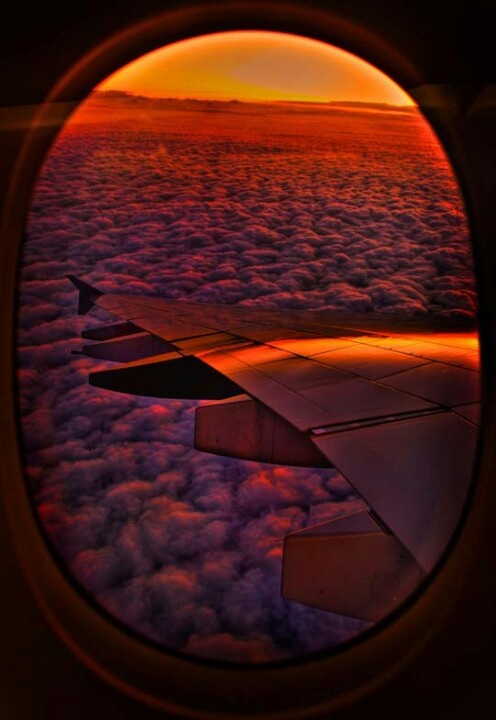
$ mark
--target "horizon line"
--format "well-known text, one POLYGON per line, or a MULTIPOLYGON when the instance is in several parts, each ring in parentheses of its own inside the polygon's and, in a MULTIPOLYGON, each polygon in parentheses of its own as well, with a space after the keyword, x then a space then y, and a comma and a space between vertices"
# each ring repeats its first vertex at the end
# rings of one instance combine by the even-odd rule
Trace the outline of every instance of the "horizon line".
POLYGON ((127 90, 109 89, 100 88, 96 87, 88 97, 98 94, 103 95, 111 95, 115 97, 125 97, 142 100, 155 101, 184 101, 229 103, 250 104, 279 104, 283 103, 292 104, 325 105, 346 105, 350 107, 369 107, 389 109, 398 109, 411 111, 418 108, 418 104, 396 104, 379 101, 366 101, 339 99, 329 100, 282 99, 251 98, 223 97, 202 97, 194 96, 160 95, 148 95, 127 90))

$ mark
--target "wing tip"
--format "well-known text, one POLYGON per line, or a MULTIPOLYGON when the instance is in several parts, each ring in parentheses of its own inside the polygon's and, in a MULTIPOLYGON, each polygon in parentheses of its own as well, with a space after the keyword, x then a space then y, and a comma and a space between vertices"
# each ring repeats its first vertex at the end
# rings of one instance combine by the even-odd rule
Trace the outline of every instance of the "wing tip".
POLYGON ((71 274, 67 274, 66 277, 76 288, 79 292, 78 314, 86 314, 93 306, 98 298, 103 294, 103 292, 91 285, 85 282, 76 276, 71 274))

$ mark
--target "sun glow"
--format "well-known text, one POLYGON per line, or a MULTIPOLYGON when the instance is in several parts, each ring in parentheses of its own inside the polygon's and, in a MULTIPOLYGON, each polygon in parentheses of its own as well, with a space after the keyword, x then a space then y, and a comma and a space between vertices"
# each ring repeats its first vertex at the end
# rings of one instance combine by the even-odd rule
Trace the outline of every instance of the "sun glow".
POLYGON ((208 35, 177 42, 154 51, 125 66, 98 86, 97 90, 118 90, 151 97, 193 98, 219 100, 259 100, 270 101, 285 100, 305 102, 334 102, 338 101, 414 105, 412 99, 388 77, 371 65, 349 53, 319 41, 283 33, 255 31, 236 31, 208 35))

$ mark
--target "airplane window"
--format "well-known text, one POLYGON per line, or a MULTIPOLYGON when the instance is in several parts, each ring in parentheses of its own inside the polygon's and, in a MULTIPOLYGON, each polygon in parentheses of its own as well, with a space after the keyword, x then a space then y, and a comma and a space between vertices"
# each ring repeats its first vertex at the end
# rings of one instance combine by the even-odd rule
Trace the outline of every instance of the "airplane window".
POLYGON ((369 631, 404 603, 440 563, 461 517, 471 478, 479 416, 478 349, 473 266, 465 209, 452 169, 438 139, 410 97, 377 69, 344 51, 310 39, 280 33, 235 31, 194 38, 161 48, 133 62, 101 83, 71 116, 48 153, 33 194, 22 251, 17 332, 20 419, 26 475, 40 523, 59 560, 84 593, 115 621, 165 650, 212 661, 258 664, 301 659, 332 649, 369 631))

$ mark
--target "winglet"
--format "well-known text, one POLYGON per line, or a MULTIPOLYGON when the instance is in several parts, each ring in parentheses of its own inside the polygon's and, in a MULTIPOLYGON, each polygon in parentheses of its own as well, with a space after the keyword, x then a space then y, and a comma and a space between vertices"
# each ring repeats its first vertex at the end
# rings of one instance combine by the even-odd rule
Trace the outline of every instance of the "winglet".
POLYGON ((89 311, 96 301, 103 293, 103 292, 83 281, 74 275, 68 274, 66 276, 79 291, 79 295, 78 314, 85 314, 89 311))

